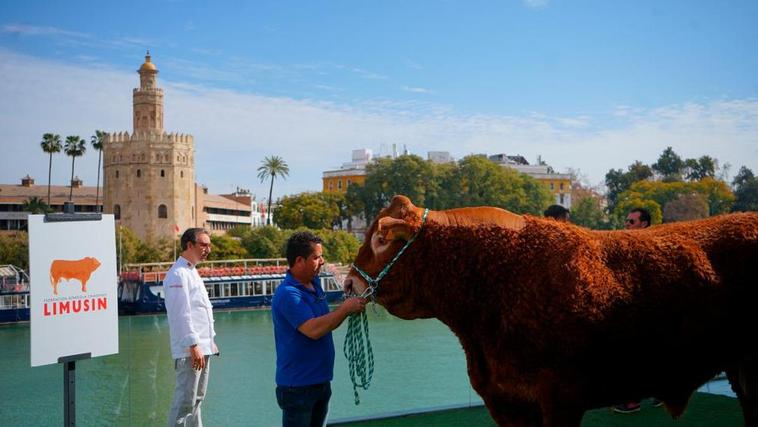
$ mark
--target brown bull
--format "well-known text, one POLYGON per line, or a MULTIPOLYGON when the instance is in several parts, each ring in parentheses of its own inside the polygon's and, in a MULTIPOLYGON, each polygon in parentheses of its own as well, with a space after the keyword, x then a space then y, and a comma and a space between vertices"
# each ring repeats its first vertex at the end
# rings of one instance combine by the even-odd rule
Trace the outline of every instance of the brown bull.
POLYGON ((55 260, 51 263, 50 272, 50 278, 53 289, 54 295, 58 295, 57 287, 60 279, 69 280, 76 279, 81 283, 81 292, 86 292, 86 287, 91 275, 101 264, 96 258, 90 257, 86 257, 79 260, 55 260))
MULTIPOLYGON (((423 211, 403 196, 396 196, 370 227, 354 264, 374 279, 412 236, 416 237, 377 285, 377 300, 393 314, 405 319, 436 317, 450 327, 465 349, 470 380, 499 426, 579 426, 585 410, 651 397, 660 398, 674 417, 681 415, 695 389, 720 372, 725 370, 743 408, 746 426, 758 427, 758 341, 754 336, 758 318, 758 213, 724 215, 698 221, 663 225, 644 230, 602 232, 485 207, 430 212, 422 226, 423 211)), ((345 283, 359 294, 367 288, 367 280, 352 269, 345 283)))

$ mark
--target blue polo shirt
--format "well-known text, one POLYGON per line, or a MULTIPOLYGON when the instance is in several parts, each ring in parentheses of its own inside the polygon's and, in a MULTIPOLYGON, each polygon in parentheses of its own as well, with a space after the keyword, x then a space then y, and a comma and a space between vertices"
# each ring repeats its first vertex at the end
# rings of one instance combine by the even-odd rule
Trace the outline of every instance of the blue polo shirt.
POLYGON ((294 278, 288 270, 285 278, 276 290, 272 302, 272 311, 277 358, 276 373, 276 384, 280 386, 305 386, 332 381, 335 353, 331 331, 317 340, 312 340, 296 329, 308 320, 329 313, 329 307, 317 276, 312 282, 315 291, 308 290, 294 278))

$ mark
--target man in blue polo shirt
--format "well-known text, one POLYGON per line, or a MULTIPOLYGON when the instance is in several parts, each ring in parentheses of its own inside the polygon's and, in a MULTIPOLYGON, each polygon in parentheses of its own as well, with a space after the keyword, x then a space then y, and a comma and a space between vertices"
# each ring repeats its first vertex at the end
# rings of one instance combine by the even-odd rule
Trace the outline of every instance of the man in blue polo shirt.
POLYGON ((308 231, 293 234, 287 242, 286 255, 289 267, 285 278, 276 290, 272 303, 272 309, 277 358, 276 377, 276 391, 277 401, 283 412, 283 427, 317 427, 325 424, 331 392, 330 383, 332 379, 335 353, 331 331, 335 329, 351 314, 363 311, 367 301, 362 298, 348 298, 334 311, 330 313, 324 291, 320 285, 318 275, 324 262, 322 254, 322 240, 308 231))

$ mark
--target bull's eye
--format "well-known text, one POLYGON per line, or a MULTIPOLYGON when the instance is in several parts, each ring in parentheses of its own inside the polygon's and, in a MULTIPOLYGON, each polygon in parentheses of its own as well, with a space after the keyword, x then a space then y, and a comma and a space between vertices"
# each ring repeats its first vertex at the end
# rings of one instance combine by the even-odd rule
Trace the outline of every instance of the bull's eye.
POLYGON ((378 240, 377 238, 379 244, 382 245, 386 244, 386 241, 384 237, 380 236, 379 235, 378 240))

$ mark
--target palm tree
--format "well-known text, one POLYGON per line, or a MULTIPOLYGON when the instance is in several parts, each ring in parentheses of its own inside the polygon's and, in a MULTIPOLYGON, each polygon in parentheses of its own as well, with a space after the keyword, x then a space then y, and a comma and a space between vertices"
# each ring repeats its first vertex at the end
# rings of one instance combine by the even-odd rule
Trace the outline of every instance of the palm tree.
POLYGON ((72 170, 71 175, 70 190, 69 201, 72 201, 75 158, 81 156, 86 152, 86 141, 78 136, 67 136, 65 145, 64 150, 67 155, 72 157, 72 170))
POLYGON ((57 153, 61 151, 62 146, 60 136, 56 134, 48 133, 43 134, 43 139, 40 145, 44 152, 49 154, 48 186, 47 197, 47 205, 50 206, 50 196, 51 174, 52 157, 53 153, 57 153))
POLYGON ((47 204, 43 200, 35 196, 30 198, 23 202, 22 206, 22 210, 34 214, 38 214, 50 212, 51 210, 47 204))
POLYGON ((98 150, 98 162, 96 190, 96 199, 95 208, 97 212, 101 212, 98 204, 99 196, 99 181, 101 169, 101 165, 102 151, 104 141, 106 133, 97 129, 94 134, 91 138, 91 143, 94 149, 98 150))
POLYGON ((261 163, 261 165, 258 169, 258 176, 262 184, 268 176, 270 176, 271 182, 268 200, 267 219, 267 225, 271 225, 271 202, 274 179, 278 176, 284 179, 288 176, 289 168, 285 161, 280 156, 271 156, 265 158, 261 163))

